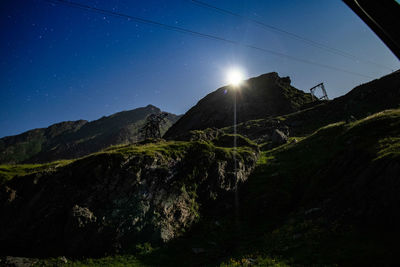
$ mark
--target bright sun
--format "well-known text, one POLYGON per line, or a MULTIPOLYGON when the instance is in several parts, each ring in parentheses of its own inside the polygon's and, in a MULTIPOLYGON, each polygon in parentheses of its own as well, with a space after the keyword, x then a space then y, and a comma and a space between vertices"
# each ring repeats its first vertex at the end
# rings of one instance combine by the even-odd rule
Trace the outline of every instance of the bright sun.
POLYGON ((231 85, 235 87, 239 86, 242 82, 244 78, 244 76, 242 72, 240 70, 236 69, 232 69, 227 72, 227 82, 231 85))

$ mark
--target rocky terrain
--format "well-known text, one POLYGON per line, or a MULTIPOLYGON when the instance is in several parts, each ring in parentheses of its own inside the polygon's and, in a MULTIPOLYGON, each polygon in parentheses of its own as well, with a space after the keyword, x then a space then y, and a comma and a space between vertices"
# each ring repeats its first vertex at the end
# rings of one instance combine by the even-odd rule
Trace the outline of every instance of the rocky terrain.
POLYGON ((237 150, 208 142, 163 142, 112 147, 102 152, 53 168, 49 167, 32 174, 14 178, 1 187, 0 198, 0 246, 2 253, 32 255, 102 255, 107 252, 117 252, 139 242, 166 242, 180 235, 192 225, 200 216, 201 208, 205 209, 210 203, 233 191, 237 183, 246 181, 257 160, 258 154, 258 147, 249 141, 239 137, 243 141, 237 150), (234 157, 239 161, 236 176, 234 170, 234 157))
POLYGON ((399 205, 400 143, 400 72, 396 72, 357 87, 344 96, 325 102, 310 102, 310 96, 290 86, 290 78, 280 78, 275 72, 248 80, 242 95, 238 94, 239 134, 233 136, 232 117, 232 92, 229 87, 223 87, 207 96, 181 118, 165 135, 168 140, 147 140, 134 144, 114 146, 78 159, 55 161, 39 164, 0 165, 0 265, 17 266, 25 265, 50 266, 68 265, 79 266, 375 266, 393 266, 397 265, 400 216, 396 209, 399 205), (262 101, 283 105, 262 105, 262 101))
POLYGON ((202 99, 174 124, 166 133, 164 137, 168 139, 176 139, 179 135, 192 130, 200 130, 212 127, 220 128, 233 125, 234 103, 235 93, 236 95, 237 122, 243 122, 245 121, 287 114, 300 110, 305 104, 312 105, 319 103, 317 102, 312 103, 311 95, 297 89, 290 85, 291 82, 289 77, 280 78, 277 73, 273 72, 246 80, 240 89, 236 91, 234 87, 228 86, 222 87, 211 93, 202 99))
MULTIPOLYGON (((250 120, 237 124, 237 132, 252 139, 261 142, 271 140, 273 129, 279 129, 283 132, 289 133, 293 136, 306 136, 312 133, 316 130, 328 124, 342 121, 351 122, 365 117, 372 114, 387 109, 400 108, 400 70, 393 73, 367 83, 356 87, 345 95, 332 100, 320 103, 316 105, 297 112, 271 118, 266 118, 255 120, 250 120)), ((233 133, 233 127, 225 127, 222 132, 233 133)))
MULTIPOLYGON (((14 136, 5 137, 0 139, 0 163, 20 163, 47 162, 62 159, 70 159, 80 157, 100 150, 112 145, 124 144, 139 141, 143 139, 138 132, 148 115, 155 113, 161 113, 160 109, 149 104, 148 106, 128 111, 121 112, 89 122, 84 120, 63 122, 52 125, 47 128, 36 129, 14 136)), ((161 130, 163 134, 172 124, 178 120, 179 116, 169 113, 161 130)))

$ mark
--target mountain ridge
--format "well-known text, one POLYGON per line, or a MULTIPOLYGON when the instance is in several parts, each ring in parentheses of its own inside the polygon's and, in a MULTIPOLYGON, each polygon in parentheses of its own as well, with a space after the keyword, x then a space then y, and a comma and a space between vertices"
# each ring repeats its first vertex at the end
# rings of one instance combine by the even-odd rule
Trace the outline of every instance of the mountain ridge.
MULTIPOLYGON (((17 135, 0 138, 0 163, 18 163, 22 162, 27 163, 52 161, 60 159, 67 159, 74 158, 98 151, 111 145, 123 144, 142 140, 138 132, 141 126, 148 115, 162 112, 159 108, 149 104, 145 107, 140 107, 132 110, 122 111, 90 121, 85 120, 67 121, 56 123, 44 128, 38 128, 27 131, 17 135)), ((179 116, 168 112, 166 123, 161 129, 162 133, 177 120, 179 116)))
MULTIPOLYGON (((366 117, 376 112, 387 109, 399 108, 400 99, 400 70, 373 80, 355 87, 346 94, 331 100, 322 102, 314 106, 292 113, 272 118, 264 118, 256 120, 251 120, 237 124, 237 132, 251 139, 257 139, 268 133, 266 129, 278 126, 283 127, 287 127, 291 135, 296 136, 307 136, 324 125, 341 121, 352 121, 366 117)), ((224 132, 233 133, 233 127, 229 126, 224 129, 224 132)))
MULTIPOLYGON (((62 265, 67 262, 79 266, 131 265, 136 266, 345 266, 394 266, 398 259, 399 215, 396 209, 400 204, 398 179, 400 152, 400 73, 393 73, 352 89, 347 95, 328 101, 302 104, 295 99, 287 107, 297 103, 299 110, 291 113, 241 122, 237 127, 237 134, 233 133, 232 126, 182 132, 185 138, 168 141, 160 139, 110 147, 81 158, 34 165, 0 165, 0 245, 4 255, 36 257, 43 256, 44 260, 28 259, 43 265, 62 265), (277 132, 283 137, 276 143, 277 132)), ((9 262, 14 257, 0 258, 0 264, 9 262)), ((95 126, 105 124, 109 118, 102 118, 95 126)), ((51 132, 57 134, 59 129, 55 127, 51 132)), ((301 93, 300 99, 309 99, 301 93)), ((74 133, 72 125, 68 131, 74 133)), ((223 110, 224 105, 216 105, 223 110)))
POLYGON ((281 77, 275 72, 270 72, 244 81, 239 90, 229 85, 220 88, 210 93, 203 98, 180 118, 165 134, 165 139, 172 139, 182 133, 192 130, 200 130, 212 127, 221 128, 233 124, 234 104, 236 97, 237 123, 254 119, 259 119, 267 117, 287 114, 301 109, 305 104, 312 105, 319 103, 319 101, 313 102, 310 94, 291 86, 291 81, 289 77, 281 77))

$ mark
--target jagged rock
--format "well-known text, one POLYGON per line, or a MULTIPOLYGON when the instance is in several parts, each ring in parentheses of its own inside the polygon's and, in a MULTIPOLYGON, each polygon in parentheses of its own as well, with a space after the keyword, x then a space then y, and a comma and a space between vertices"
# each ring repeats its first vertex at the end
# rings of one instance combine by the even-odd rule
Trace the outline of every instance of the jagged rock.
POLYGON ((16 191, 6 186, 2 187, 0 189, 0 194, 1 198, 0 199, 1 202, 11 202, 15 200, 16 196, 16 191))
POLYGON ((5 257, 0 258, 0 266, 11 267, 30 267, 35 265, 35 264, 39 260, 30 258, 22 257, 17 257, 7 256, 5 257))
POLYGON ((98 249, 98 244, 96 244, 96 241, 101 241, 96 239, 97 224, 96 223, 97 219, 93 212, 86 208, 74 205, 71 210, 64 229, 64 234, 65 238, 64 242, 66 245, 66 251, 68 254, 77 250, 81 250, 88 251, 92 253, 98 249))
POLYGON ((254 141, 259 144, 267 142, 271 140, 271 139, 270 135, 266 134, 265 134, 261 136, 254 141))
POLYGON ((235 175, 233 149, 214 146, 211 142, 201 142, 161 142, 157 144, 152 143, 139 146, 126 146, 86 157, 51 172, 38 173, 12 179, 6 184, 7 190, 0 190, 0 200, 7 200, 15 190, 13 201, 1 201, 0 207, 0 250, 4 253, 34 253, 38 255, 96 255, 108 252, 116 252, 137 242, 165 242, 178 236, 199 218, 200 205, 205 208, 218 198, 233 191, 236 184, 245 181, 257 162, 258 149, 253 146, 242 147, 237 156, 238 164, 237 175, 235 175))
POLYGON ((91 211, 87 208, 83 208, 77 205, 75 205, 72 209, 70 219, 70 224, 72 224, 74 228, 83 228, 92 223, 95 223, 97 219, 91 211))
POLYGON ((272 134, 271 141, 272 141, 272 145, 277 146, 284 144, 288 141, 288 137, 281 131, 277 129, 275 129, 272 134))
MULTIPOLYGON (((277 118, 270 118, 263 120, 258 120, 250 121, 243 123, 237 125, 237 133, 246 137, 254 141, 258 144, 263 144, 267 142, 271 142, 272 138, 273 132, 277 129, 283 133, 287 136, 289 136, 289 131, 290 129, 286 123, 281 121, 277 118)), ((231 127, 226 127, 220 130, 224 133, 232 134, 234 131, 234 127, 230 126, 231 127)))
POLYGON ((65 264, 69 263, 68 262, 67 258, 65 256, 61 256, 63 257, 60 257, 60 261, 65 264))
POLYGON ((175 140, 188 141, 211 141, 215 139, 220 135, 224 133, 219 129, 212 127, 214 128, 209 128, 202 130, 194 130, 178 135, 174 138, 175 140))

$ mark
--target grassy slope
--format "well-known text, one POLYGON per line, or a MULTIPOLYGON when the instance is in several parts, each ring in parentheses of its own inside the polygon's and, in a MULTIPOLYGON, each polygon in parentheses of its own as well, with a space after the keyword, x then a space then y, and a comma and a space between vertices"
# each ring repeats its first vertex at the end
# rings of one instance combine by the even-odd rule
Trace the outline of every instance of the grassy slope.
MULTIPOLYGON (((257 138, 265 134, 265 129, 272 125, 281 124, 289 126, 291 136, 307 136, 325 125, 341 121, 351 121, 363 118, 385 109, 399 108, 400 98, 400 72, 395 72, 354 88, 347 94, 330 101, 327 101, 303 110, 274 118, 270 118, 246 121, 237 125, 237 132, 251 138, 257 138)), ((234 129, 230 126, 221 130, 230 133, 234 129)))
MULTIPOLYGON (((136 266, 218 266, 245 266, 251 262, 257 266, 298 266, 309 265, 320 266, 389 265, 396 261, 396 242, 398 235, 397 231, 389 232, 385 226, 386 218, 372 219, 373 224, 368 224, 368 216, 352 216, 359 208, 357 198, 351 199, 354 187, 365 175, 360 175, 363 169, 378 168, 399 162, 400 156, 400 109, 384 111, 351 123, 340 122, 326 126, 298 142, 293 142, 263 153, 256 170, 250 178, 246 187, 240 190, 240 217, 235 219, 234 212, 223 214, 210 213, 205 215, 195 227, 184 236, 160 248, 154 248, 149 244, 138 245, 135 250, 122 255, 97 259, 71 260, 68 264, 79 266, 85 265, 110 266, 116 264, 136 266), (193 248, 203 248, 204 252, 197 254, 193 253, 193 248), (349 215, 343 211, 343 206, 353 210, 349 215), (352 168, 348 168, 346 161, 351 161, 352 168), (342 198, 351 198, 341 202, 342 198)), ((39 264, 60 263, 60 259, 41 261, 39 264)), ((383 186, 390 187, 386 182, 382 180, 383 186)), ((365 190, 361 185, 359 191, 365 190)))
MULTIPOLYGON (((385 172, 375 180, 364 174, 365 170, 381 169, 400 161, 400 109, 381 112, 352 123, 339 122, 322 128, 298 143, 292 143, 264 153, 255 172, 249 180, 249 184, 244 193, 244 202, 247 209, 248 223, 247 229, 254 229, 253 233, 246 232, 244 240, 255 246, 250 251, 258 250, 260 255, 275 255, 293 264, 352 265, 389 264, 396 260, 395 252, 396 248, 395 242, 397 233, 393 231, 390 237, 382 226, 390 227, 388 218, 370 218, 366 215, 355 216, 371 195, 377 203, 375 208, 384 209, 382 199, 387 200, 384 196, 374 195, 382 182, 384 190, 390 195, 390 187, 397 184, 386 181, 385 172), (372 184, 373 189, 364 187, 363 183, 372 184)), ((390 216, 396 211, 395 207, 391 207, 381 216, 390 216)))
POLYGON ((166 133, 164 138, 173 140, 182 134, 192 130, 200 129, 200 130, 213 127, 220 128, 225 127, 231 124, 232 120, 234 97, 236 97, 237 105, 237 121, 240 122, 272 116, 287 114, 301 109, 306 104, 315 105, 312 102, 311 95, 295 88, 290 85, 290 78, 280 78, 277 73, 273 73, 264 74, 247 80, 237 93, 229 86, 222 87, 204 97, 178 120, 166 133))
MULTIPOLYGON (((63 122, 52 125, 47 128, 36 129, 14 136, 0 138, 0 163, 29 163, 46 162, 61 159, 69 159, 78 157, 98 151, 110 145, 119 144, 132 143, 143 138, 139 135, 139 130, 145 123, 146 116, 152 113, 162 112, 157 108, 150 105, 149 106, 128 111, 121 112, 89 122, 85 121, 63 122)), ((166 119, 166 123, 160 128, 163 135, 167 130, 179 117, 170 113, 166 119)))
MULTIPOLYGON (((169 141, 167 142, 163 141, 154 143, 152 142, 145 142, 134 144, 119 145, 111 146, 103 150, 96 153, 93 153, 87 156, 72 160, 62 160, 39 164, 4 164, 0 165, 0 185, 1 185, 17 176, 23 176, 39 172, 46 172, 51 171, 57 168, 66 166, 72 163, 79 164, 79 159, 91 158, 96 161, 95 155, 102 154, 119 154, 122 156, 128 156, 132 154, 141 154, 151 156, 153 156, 155 153, 174 158, 181 157, 186 153, 191 146, 198 143, 205 148, 218 153, 236 153, 234 149, 226 145, 224 142, 233 142, 233 135, 224 135, 215 140, 215 144, 201 141, 200 142, 192 141, 169 141)), ((256 146, 251 140, 238 136, 238 147, 236 150, 239 157, 247 153, 254 153, 250 148, 256 146)))
POLYGON ((47 171, 51 171, 59 167, 65 166, 66 165, 73 161, 71 160, 63 160, 61 161, 55 161, 50 163, 38 164, 26 164, 0 165, 0 185, 10 180, 16 176, 21 176, 28 175, 33 173, 47 171))

